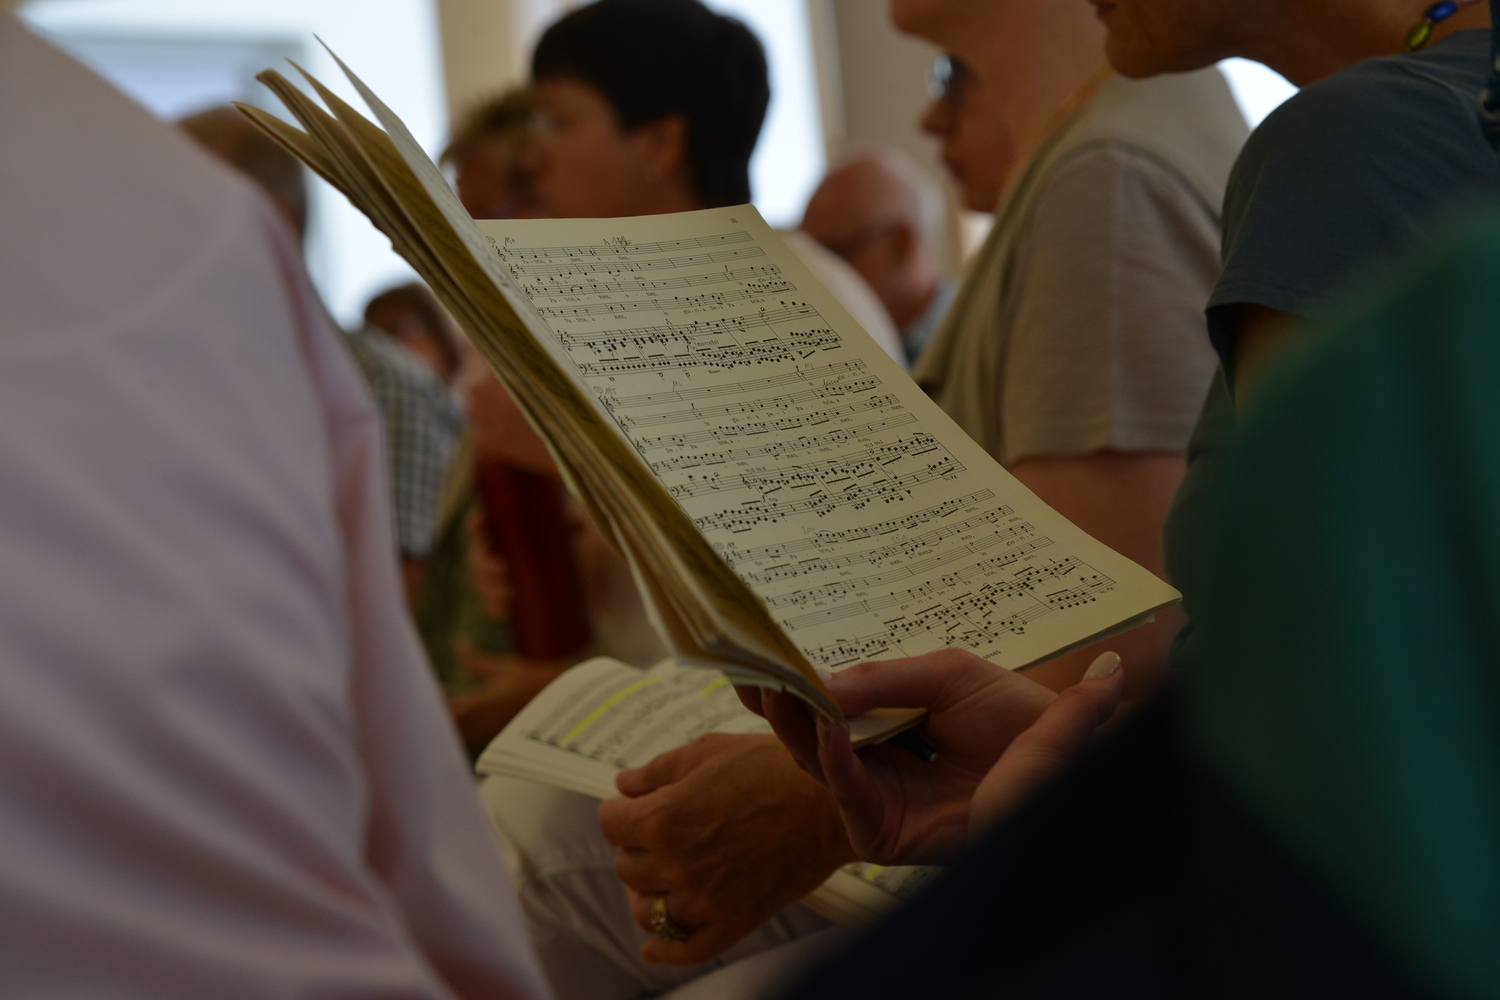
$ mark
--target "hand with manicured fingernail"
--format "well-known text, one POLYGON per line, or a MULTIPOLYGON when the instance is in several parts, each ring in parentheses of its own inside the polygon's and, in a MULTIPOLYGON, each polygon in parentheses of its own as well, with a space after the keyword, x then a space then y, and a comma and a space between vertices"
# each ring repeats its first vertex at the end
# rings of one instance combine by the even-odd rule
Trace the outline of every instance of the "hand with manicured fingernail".
POLYGON ((1084 681, 1059 696, 1036 682, 961 650, 945 650, 914 658, 862 664, 834 675, 828 687, 846 714, 853 715, 878 707, 923 708, 930 713, 918 734, 938 751, 938 760, 929 763, 895 746, 873 746, 854 752, 847 731, 811 716, 802 703, 784 694, 763 691, 762 708, 779 736, 806 771, 827 786, 839 804, 853 849, 865 860, 883 864, 933 863, 960 847, 978 823, 987 822, 1019 801, 1072 755, 1117 706, 1124 686, 1118 655, 1106 654, 1095 661, 1084 681))

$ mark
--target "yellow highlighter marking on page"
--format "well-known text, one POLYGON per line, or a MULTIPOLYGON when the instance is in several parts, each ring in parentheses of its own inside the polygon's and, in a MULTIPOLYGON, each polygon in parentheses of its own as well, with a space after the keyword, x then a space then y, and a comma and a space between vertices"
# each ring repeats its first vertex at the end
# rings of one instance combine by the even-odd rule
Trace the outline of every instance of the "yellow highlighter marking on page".
POLYGON ((729 683, 728 677, 721 674, 698 691, 699 697, 707 697, 720 688, 729 683))
POLYGON ((628 686, 615 694, 598 706, 561 738, 560 745, 568 744, 600 716, 626 697, 646 687, 660 683, 661 677, 647 678, 628 686))

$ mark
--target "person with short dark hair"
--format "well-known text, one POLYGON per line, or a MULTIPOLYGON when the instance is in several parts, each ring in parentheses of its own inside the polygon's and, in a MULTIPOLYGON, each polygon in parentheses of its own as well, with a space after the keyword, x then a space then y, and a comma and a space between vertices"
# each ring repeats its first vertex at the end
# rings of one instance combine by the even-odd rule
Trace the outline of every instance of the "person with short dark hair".
POLYGON ((758 39, 739 21, 714 13, 696 0, 599 0, 555 22, 539 40, 531 63, 536 99, 545 138, 532 162, 539 198, 553 215, 575 217, 648 214, 741 204, 750 201, 749 165, 770 101, 767 61, 758 39), (598 151, 599 159, 546 156, 547 146, 557 143, 584 144, 598 151))

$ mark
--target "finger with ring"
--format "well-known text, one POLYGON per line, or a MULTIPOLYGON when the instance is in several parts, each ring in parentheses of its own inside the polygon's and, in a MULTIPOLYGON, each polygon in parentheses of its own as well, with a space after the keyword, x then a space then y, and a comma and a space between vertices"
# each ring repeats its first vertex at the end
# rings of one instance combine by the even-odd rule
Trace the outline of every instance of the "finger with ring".
POLYGON ((668 941, 680 942, 687 940, 691 932, 689 928, 685 927, 671 919, 667 910, 667 893, 661 893, 653 899, 651 914, 651 929, 659 937, 668 941))

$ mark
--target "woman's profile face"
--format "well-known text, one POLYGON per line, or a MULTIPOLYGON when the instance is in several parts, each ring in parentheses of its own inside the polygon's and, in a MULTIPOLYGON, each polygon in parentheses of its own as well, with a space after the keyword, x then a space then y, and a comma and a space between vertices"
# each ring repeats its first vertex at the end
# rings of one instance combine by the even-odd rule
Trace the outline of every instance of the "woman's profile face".
POLYGON ((657 146, 652 141, 650 126, 630 132, 624 131, 612 107, 597 89, 577 79, 557 78, 535 83, 536 126, 524 162, 533 179, 535 196, 545 216, 574 218, 601 218, 648 214, 661 210, 655 206, 665 177, 657 146))
POLYGON ((921 130, 941 140, 940 156, 958 188, 962 205, 972 211, 993 212, 1004 184, 1014 166, 1017 152, 1008 122, 982 83, 960 62, 949 57, 949 74, 920 121, 921 130))
POLYGON ((1142 78, 1166 72, 1183 72, 1208 66, 1223 58, 1239 54, 1247 31, 1272 5, 1265 0, 1215 0, 1211 4, 1198 0, 1090 0, 1107 31, 1106 50, 1113 68, 1129 77, 1142 78))

